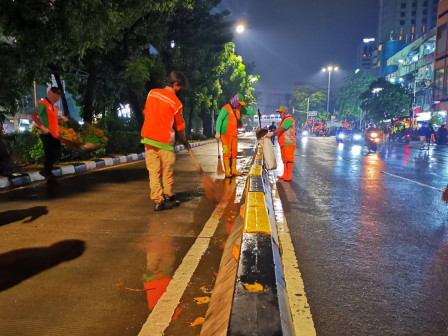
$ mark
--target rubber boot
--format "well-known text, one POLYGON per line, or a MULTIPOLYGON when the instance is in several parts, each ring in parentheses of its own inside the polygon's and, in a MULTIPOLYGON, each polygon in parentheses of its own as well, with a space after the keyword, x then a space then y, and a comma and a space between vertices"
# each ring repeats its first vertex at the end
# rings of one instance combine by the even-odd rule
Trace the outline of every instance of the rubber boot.
POLYGON ((233 176, 240 176, 244 174, 242 173, 238 171, 237 172, 236 163, 236 158, 235 158, 233 159, 232 160, 232 168, 231 168, 233 176))
POLYGON ((233 176, 230 171, 230 159, 228 159, 224 158, 223 161, 224 161, 225 173, 225 177, 228 178, 232 177, 233 176))
POLYGON ((287 165, 287 175, 285 175, 284 180, 285 181, 291 181, 292 177, 293 163, 289 162, 285 165, 287 165))
POLYGON ((284 171, 283 175, 279 176, 278 175, 278 179, 284 179, 285 177, 286 175, 287 177, 287 163, 283 163, 284 167, 284 171))

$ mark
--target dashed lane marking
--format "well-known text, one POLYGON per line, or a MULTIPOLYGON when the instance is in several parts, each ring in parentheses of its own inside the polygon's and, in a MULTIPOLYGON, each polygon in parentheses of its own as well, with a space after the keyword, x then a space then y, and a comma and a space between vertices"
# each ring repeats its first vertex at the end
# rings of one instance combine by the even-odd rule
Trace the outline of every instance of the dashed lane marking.
POLYGON ((435 190, 441 192, 443 192, 443 190, 426 184, 421 183, 417 181, 413 180, 397 175, 383 171, 381 173, 385 174, 386 175, 392 176, 403 180, 417 184, 421 186, 435 190))

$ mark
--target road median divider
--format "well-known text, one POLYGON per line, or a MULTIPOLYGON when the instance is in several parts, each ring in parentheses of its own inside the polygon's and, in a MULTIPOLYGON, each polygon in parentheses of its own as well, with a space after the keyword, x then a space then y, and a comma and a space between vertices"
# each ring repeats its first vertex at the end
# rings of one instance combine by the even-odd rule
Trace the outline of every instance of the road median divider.
POLYGON ((274 207, 268 173, 263 167, 263 159, 262 148, 258 146, 249 174, 245 190, 244 205, 241 206, 241 216, 234 226, 226 244, 214 289, 201 333, 202 336, 239 335, 295 335, 286 289, 274 207))

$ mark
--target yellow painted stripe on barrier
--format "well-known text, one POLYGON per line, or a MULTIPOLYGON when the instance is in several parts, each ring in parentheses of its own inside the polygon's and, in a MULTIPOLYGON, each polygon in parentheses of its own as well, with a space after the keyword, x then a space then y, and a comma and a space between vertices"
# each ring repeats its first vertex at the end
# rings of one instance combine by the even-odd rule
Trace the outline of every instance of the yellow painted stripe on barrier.
POLYGON ((249 176, 261 176, 262 174, 262 166, 258 164, 253 164, 249 173, 249 176))
POLYGON ((264 192, 248 192, 247 194, 246 209, 244 231, 246 233, 253 233, 257 232, 266 233, 272 234, 271 228, 267 211, 265 201, 265 196, 264 192))

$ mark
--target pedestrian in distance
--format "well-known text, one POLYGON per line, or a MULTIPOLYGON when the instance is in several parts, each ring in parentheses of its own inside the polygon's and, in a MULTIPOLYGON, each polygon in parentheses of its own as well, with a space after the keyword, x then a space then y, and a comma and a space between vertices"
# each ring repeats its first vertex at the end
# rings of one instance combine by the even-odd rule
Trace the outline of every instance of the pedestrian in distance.
MULTIPOLYGON (((270 132, 274 132, 277 128, 275 124, 275 122, 271 122, 273 123, 269 126, 269 130, 270 132)), ((275 143, 275 136, 272 136, 271 139, 273 146, 275 143)))
POLYGON ((426 138, 427 146, 428 150, 430 146, 430 144, 432 139, 434 134, 435 134, 435 131, 431 123, 428 123, 428 129, 426 138))
POLYGON ((435 137, 438 145, 445 145, 447 141, 448 132, 445 125, 443 123, 437 131, 435 137))
POLYGON ((190 148, 185 132, 185 125, 183 117, 183 106, 177 95, 181 90, 185 90, 188 86, 188 81, 186 76, 182 72, 176 71, 172 71, 168 76, 166 87, 161 89, 154 89, 149 92, 143 113, 145 118, 141 133, 142 138, 141 143, 145 144, 146 165, 149 175, 150 198, 154 201, 154 211, 168 210, 180 205, 180 201, 177 199, 172 190, 173 184, 173 166, 175 162, 174 144, 177 132, 179 142, 183 144, 187 150, 190 148))
POLYGON ((424 122, 420 128, 419 128, 417 133, 418 133, 420 141, 420 149, 424 149, 426 140, 429 134, 429 138, 430 136, 430 130, 428 127, 426 122, 424 122))
POLYGON ((236 169, 236 160, 238 152, 238 128, 242 127, 241 114, 243 107, 248 115, 255 115, 256 111, 245 107, 244 96, 241 94, 236 94, 229 103, 223 106, 218 116, 216 123, 216 133, 215 137, 218 141, 221 138, 223 150, 223 157, 225 172, 225 177, 229 178, 233 176, 239 176, 243 174, 236 169))
POLYGON ((282 120, 281 121, 278 128, 275 131, 267 133, 266 137, 278 136, 278 142, 280 146, 281 152, 281 156, 283 163, 284 167, 284 171, 283 175, 277 177, 286 181, 290 181, 292 178, 293 165, 295 160, 294 155, 296 147, 296 132, 295 121, 293 117, 289 114, 286 106, 281 106, 277 111, 280 115, 282 120))
POLYGON ((55 176, 52 172, 54 167, 54 163, 60 159, 61 151, 61 142, 59 139, 59 123, 68 120, 66 117, 60 117, 58 110, 55 104, 59 101, 60 97, 63 93, 58 87, 52 87, 47 91, 47 96, 38 102, 32 117, 36 125, 40 130, 40 134, 39 136, 42 142, 44 151, 44 169, 38 172, 46 178, 48 184, 56 184, 58 183, 55 176))

